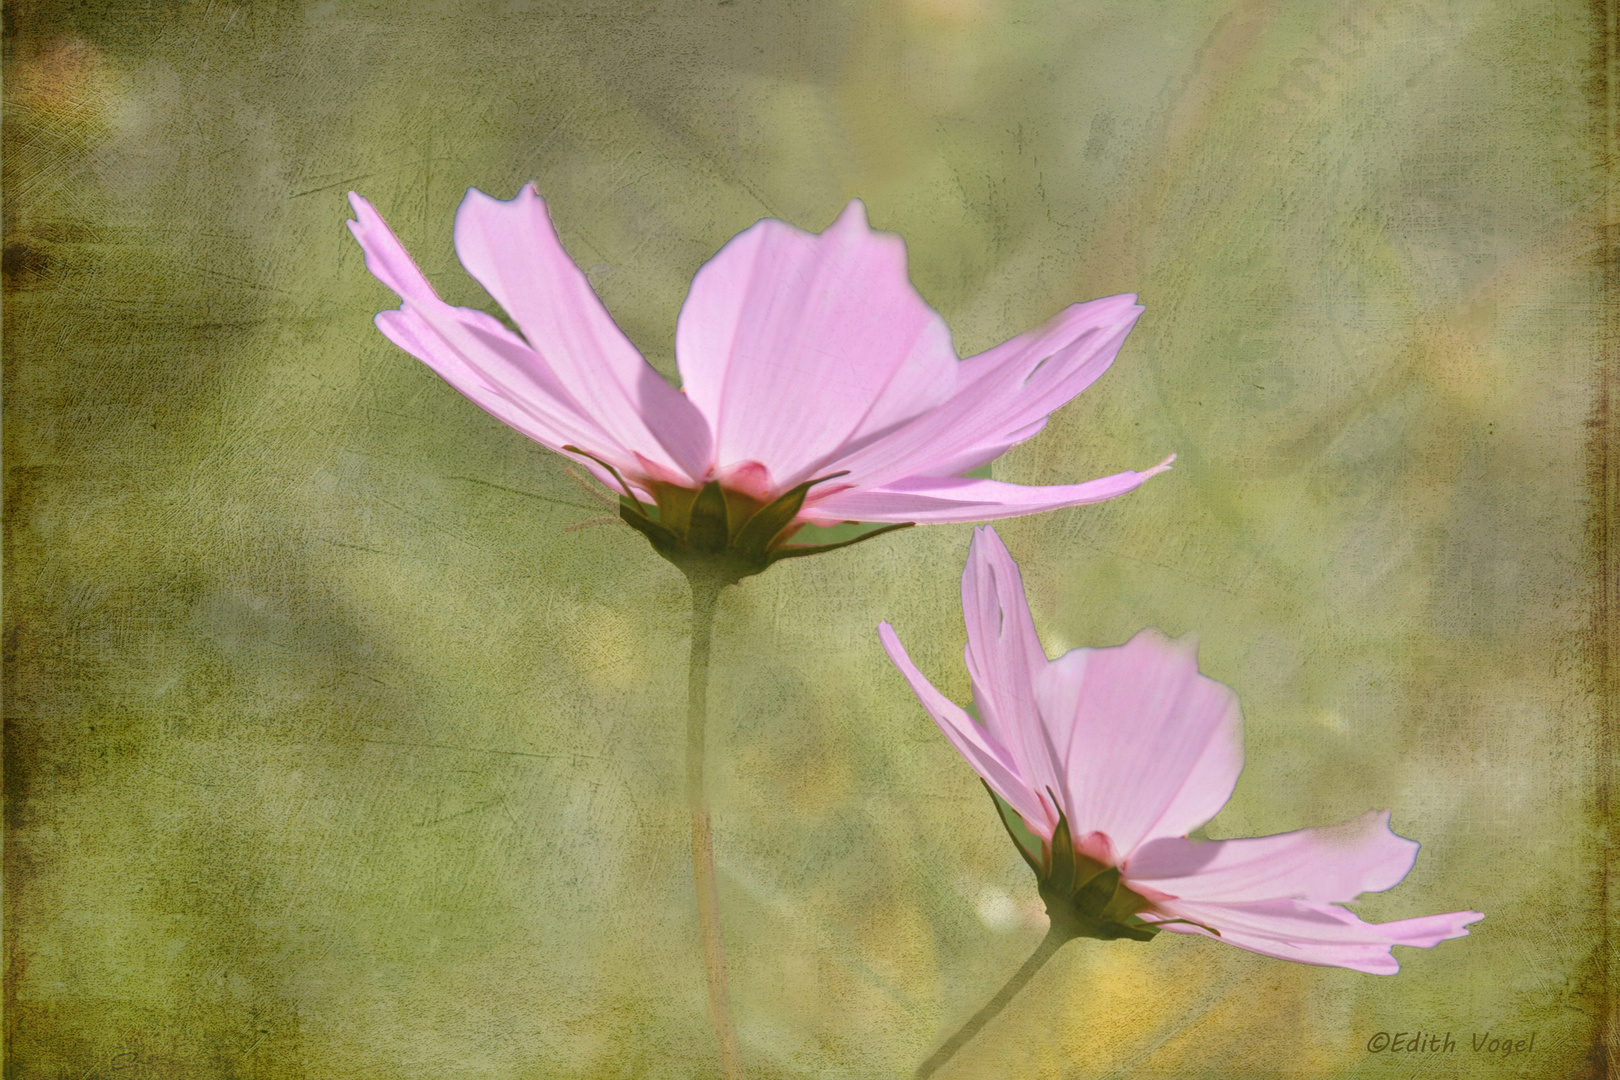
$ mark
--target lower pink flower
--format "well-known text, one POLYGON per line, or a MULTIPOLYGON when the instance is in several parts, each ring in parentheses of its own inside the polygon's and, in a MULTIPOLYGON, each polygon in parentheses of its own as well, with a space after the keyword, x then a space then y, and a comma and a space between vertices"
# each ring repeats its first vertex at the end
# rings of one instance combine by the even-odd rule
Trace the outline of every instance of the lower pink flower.
POLYGON ((1378 974, 1397 972, 1392 945, 1426 947, 1463 935, 1483 914, 1463 911, 1381 923, 1367 923, 1339 904, 1398 884, 1414 864, 1419 845, 1390 831, 1388 811, 1371 812, 1345 824, 1256 838, 1196 842, 1185 835, 1210 819, 1230 798, 1243 763, 1239 702, 1231 688, 1198 673, 1195 643, 1144 629, 1123 646, 1074 650, 1048 661, 1037 638, 1016 565, 993 529, 976 529, 961 587, 968 638, 966 660, 981 724, 938 692, 914 666, 887 622, 879 627, 884 647, 929 714, 1012 815, 1008 831, 1037 875, 1055 929, 1072 936, 1147 939, 1161 930, 1205 935, 1263 955, 1378 974))

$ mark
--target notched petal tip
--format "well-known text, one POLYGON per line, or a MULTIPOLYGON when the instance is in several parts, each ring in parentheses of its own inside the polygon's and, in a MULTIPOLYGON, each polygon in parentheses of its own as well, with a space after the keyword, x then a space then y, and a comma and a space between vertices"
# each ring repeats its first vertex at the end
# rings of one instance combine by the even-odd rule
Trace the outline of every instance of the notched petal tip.
POLYGON ((1147 470, 1141 472, 1140 474, 1144 480, 1149 478, 1171 470, 1173 464, 1176 460, 1178 455, 1176 453, 1172 453, 1158 464, 1147 470))
POLYGON ((998 562, 1011 563, 1013 572, 1017 574, 1017 567, 1003 541, 994 527, 989 525, 974 526, 970 541, 969 560, 970 567, 973 563, 998 562))
POLYGON ((1372 925, 1387 934, 1390 945, 1420 948, 1431 948, 1443 941, 1470 936, 1468 927, 1479 922, 1486 916, 1482 913, 1471 909, 1372 925))
POLYGON ((464 194, 460 204, 458 204, 458 214, 470 204, 476 205, 481 202, 508 205, 516 203, 526 198, 544 204, 544 200, 540 198, 536 185, 532 181, 523 185, 511 199, 501 199, 476 187, 469 187, 464 194))
POLYGON ((437 302, 437 294, 376 208, 356 192, 350 191, 349 200, 356 217, 347 221, 347 226, 362 250, 366 268, 374 277, 403 300, 407 298, 437 302))
POLYGON ((366 235, 380 226, 386 228, 380 215, 369 201, 355 191, 350 190, 347 197, 350 206, 355 216, 346 220, 345 224, 353 236, 364 246, 366 242, 366 235))

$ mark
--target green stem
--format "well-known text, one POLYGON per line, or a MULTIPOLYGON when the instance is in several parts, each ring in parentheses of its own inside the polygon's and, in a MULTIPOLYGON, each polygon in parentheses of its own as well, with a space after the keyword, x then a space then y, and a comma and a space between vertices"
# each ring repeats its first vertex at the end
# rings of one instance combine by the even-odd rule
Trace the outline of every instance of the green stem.
POLYGON ((701 942, 707 983, 709 1018, 718 1043, 722 1077, 726 1080, 744 1080, 738 1039, 730 1015, 728 980, 720 923, 718 893, 711 825, 704 779, 705 753, 705 731, 713 617, 723 583, 691 575, 693 616, 690 652, 686 766, 688 801, 691 819, 693 864, 701 942))
POLYGON ((1072 936, 1053 926, 1035 951, 992 999, 971 1018, 944 1044, 917 1069, 915 1075, 916 1080, 925 1080, 942 1066, 1008 1004, 1046 962, 1072 936))

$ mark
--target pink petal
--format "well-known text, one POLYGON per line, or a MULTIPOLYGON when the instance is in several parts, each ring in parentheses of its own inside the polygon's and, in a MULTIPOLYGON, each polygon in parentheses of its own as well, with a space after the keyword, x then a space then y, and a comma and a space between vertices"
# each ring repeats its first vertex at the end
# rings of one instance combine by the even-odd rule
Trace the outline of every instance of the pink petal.
POLYGON ((861 203, 853 200, 831 227, 815 236, 775 220, 762 220, 733 239, 697 273, 679 318, 675 345, 685 391, 715 431, 716 461, 722 467, 748 460, 764 463, 784 489, 808 478, 836 454, 879 435, 944 401, 955 385, 958 363, 944 321, 926 305, 907 280, 905 245, 898 237, 869 230, 861 203))
MULTIPOLYGON (((1035 682, 1048 663, 1035 629, 1017 566, 993 528, 975 529, 962 580, 962 603, 968 638, 965 657, 979 714, 988 732, 1007 749, 1019 772, 1037 794, 1062 790, 1062 757, 1040 720, 1035 697, 1035 682)), ((1058 819, 1052 814, 1030 822, 1032 829, 1044 825, 1044 835, 1049 836, 1058 819)))
POLYGON ((1097 649, 1076 648, 1044 664, 1034 679, 1033 690, 1037 709, 1056 763, 1054 788, 1060 804, 1070 816, 1071 832, 1078 837, 1096 831, 1092 825, 1083 830, 1075 825, 1072 815, 1075 801, 1070 794, 1071 781, 1068 761, 1070 754, 1086 752, 1075 744, 1074 724, 1086 682, 1086 668, 1097 649))
POLYGON ((1236 902, 1291 898, 1319 901, 1350 901, 1362 893, 1382 891, 1400 882, 1412 866, 1420 845, 1396 835, 1389 829, 1389 811, 1374 811, 1345 824, 1256 838, 1198 842, 1179 837, 1158 838, 1140 846, 1130 857, 1123 873, 1129 881, 1184 900, 1236 902))
POLYGON ((406 301, 400 310, 380 313, 376 323, 388 338, 425 362, 470 400, 526 435, 556 451, 569 444, 579 445, 623 470, 636 470, 636 457, 584 415, 523 341, 485 314, 452 307, 436 300, 406 301))
POLYGON ((1066 781, 1061 795, 1073 834, 1105 833, 1120 857, 1128 860, 1144 841, 1184 834, 1211 818, 1228 800, 1242 767, 1241 716, 1235 692, 1198 672, 1195 643, 1189 638, 1173 642, 1154 630, 1143 630, 1123 646, 1074 651, 1046 668, 1036 690, 1045 724, 1053 732, 1068 730, 1069 744, 1060 748, 1066 763, 1066 781), (1083 661, 1072 658, 1074 652, 1084 653, 1083 661))
POLYGON ((981 522, 1019 516, 1060 508, 1104 501, 1135 489, 1148 479, 1169 469, 1172 458, 1143 472, 1126 472, 1076 485, 1024 486, 990 480, 959 477, 914 477, 875 488, 842 490, 807 505, 800 516, 813 524, 825 525, 848 521, 939 523, 981 522))
MULTIPOLYGON (((1348 910, 1331 905, 1299 900, 1275 900, 1258 903, 1232 904, 1169 902, 1155 905, 1154 912, 1199 923, 1219 931, 1221 941, 1255 953, 1308 964, 1343 967, 1374 974, 1393 974, 1400 969, 1390 950, 1393 945, 1429 948, 1444 940, 1468 935, 1467 926, 1485 917, 1480 912, 1462 911, 1383 923, 1366 923, 1348 910)), ((1165 925, 1166 930, 1210 936, 1198 928, 1183 923, 1165 925)))
POLYGON ((915 695, 937 725, 980 777, 1027 821, 1038 822, 1048 819, 1040 800, 1018 771, 1016 763, 994 737, 974 723, 964 710, 938 692, 914 665, 889 624, 883 621, 879 627, 880 639, 887 654, 909 683, 915 695))
MULTIPOLYGON (((1040 433, 1046 425, 1048 418, 1043 417, 1027 427, 994 439, 965 446, 950 456, 930 455, 929 463, 910 477, 954 477, 978 468, 999 457, 1014 446, 1040 433)), ((841 462, 830 463, 827 469, 835 469, 841 462)))
POLYGON ((437 299, 437 295, 398 240, 372 205, 352 190, 348 197, 357 218, 348 222, 348 227, 361 247, 367 268, 379 281, 401 298, 417 300, 437 299))
POLYGON ((881 438, 827 462, 827 470, 849 469, 851 482, 860 486, 882 486, 916 476, 952 476, 982 465, 1040 430, 1049 415, 1081 392, 1107 370, 1142 311, 1132 295, 1122 295, 1071 306, 1046 324, 960 363, 954 393, 940 405, 881 438))
POLYGON ((379 313, 375 322, 389 340, 430 366, 455 388, 499 420, 552 449, 576 442, 618 465, 632 466, 635 459, 580 410, 578 405, 520 338, 484 312, 444 305, 373 206, 353 192, 349 197, 358 217, 348 224, 364 252, 367 268, 404 301, 403 309, 379 313))
MULTIPOLYGON (((418 313, 389 309, 375 316, 375 324, 388 340, 425 363, 463 395, 506 425, 554 450, 575 441, 568 426, 535 406, 526 406, 492 385, 435 332, 418 313)), ((598 445, 607 437, 598 431, 598 445)))
POLYGON ((620 443, 668 470, 683 473, 692 482, 702 482, 712 464, 708 425, 686 399, 651 368, 614 323, 581 272, 562 249, 543 202, 529 184, 511 201, 500 201, 471 188, 455 215, 455 247, 464 266, 517 322, 533 350, 589 416, 620 443))

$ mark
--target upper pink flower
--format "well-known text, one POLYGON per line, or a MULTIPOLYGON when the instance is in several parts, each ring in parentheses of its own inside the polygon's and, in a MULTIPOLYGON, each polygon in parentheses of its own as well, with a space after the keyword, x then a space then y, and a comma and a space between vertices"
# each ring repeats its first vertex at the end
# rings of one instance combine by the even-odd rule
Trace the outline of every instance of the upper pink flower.
POLYGON ((968 671, 982 726, 938 692, 914 666, 887 622, 879 628, 884 647, 930 715, 978 774, 1042 843, 1038 853, 1013 836, 1041 880, 1050 913, 1090 922, 1075 934, 1145 938, 1157 929, 1212 935, 1245 950, 1290 960, 1388 975, 1399 970, 1391 945, 1427 947, 1460 935, 1483 915, 1467 910, 1373 925, 1337 904, 1397 885, 1412 867, 1419 845, 1390 832, 1388 811, 1372 812, 1346 824, 1249 839, 1193 842, 1185 834, 1209 820, 1230 798, 1243 765, 1237 694, 1198 672, 1195 644, 1144 629, 1123 646, 1073 650, 1050 662, 1038 641, 1017 567, 993 529, 976 529, 962 583, 968 671), (1054 911, 1054 902, 1080 908, 1054 911))
POLYGON ((684 388, 675 390, 637 353, 564 250, 532 184, 506 202, 469 189, 455 217, 454 240, 459 259, 520 327, 521 337, 484 312, 443 303, 369 202, 350 193, 357 219, 349 223, 372 273, 401 298, 401 306, 375 317, 381 331, 498 419, 553 450, 572 454, 617 493, 621 477, 637 498, 662 503, 672 488, 693 493, 716 481, 732 504, 766 505, 807 484, 785 531, 807 522, 957 522, 987 520, 1100 501, 1129 491, 1169 464, 1073 485, 1029 487, 961 476, 1038 432, 1051 414, 1105 372, 1141 311, 1130 295, 1071 306, 1046 325, 960 362, 944 322, 909 285, 903 241, 869 229, 861 203, 853 200, 829 229, 816 236, 775 220, 762 220, 734 238, 697 273, 677 323, 676 354, 684 388))

